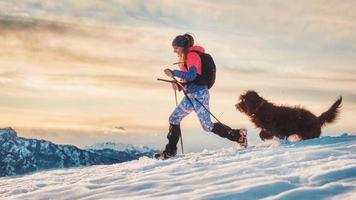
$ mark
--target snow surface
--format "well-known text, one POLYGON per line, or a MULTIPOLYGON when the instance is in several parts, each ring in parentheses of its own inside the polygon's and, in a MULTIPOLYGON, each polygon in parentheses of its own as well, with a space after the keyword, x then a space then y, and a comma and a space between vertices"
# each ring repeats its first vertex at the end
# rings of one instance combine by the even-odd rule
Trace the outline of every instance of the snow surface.
POLYGON ((285 144, 274 141, 243 149, 236 147, 227 148, 214 151, 205 150, 198 153, 191 153, 168 160, 159 160, 143 157, 138 160, 112 165, 104 165, 47 171, 21 176, 0 178, 0 199, 128 199, 319 199, 356 199, 356 135, 349 135, 345 134, 337 137, 327 137, 294 143, 285 144))

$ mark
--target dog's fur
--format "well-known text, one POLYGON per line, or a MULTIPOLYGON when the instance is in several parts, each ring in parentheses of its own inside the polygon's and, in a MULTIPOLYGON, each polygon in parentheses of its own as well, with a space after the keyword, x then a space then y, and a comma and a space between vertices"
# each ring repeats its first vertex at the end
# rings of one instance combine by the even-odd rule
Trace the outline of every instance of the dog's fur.
POLYGON ((269 102, 260 96, 254 91, 248 91, 244 94, 240 95, 239 102, 235 105, 238 110, 246 114, 257 127, 262 129, 259 135, 262 140, 271 139, 275 136, 281 139, 283 139, 297 133, 303 140, 307 139, 316 138, 321 135, 321 127, 327 123, 331 123, 335 121, 341 107, 342 97, 340 96, 332 106, 328 110, 317 117, 309 111, 300 107, 277 106, 269 102))

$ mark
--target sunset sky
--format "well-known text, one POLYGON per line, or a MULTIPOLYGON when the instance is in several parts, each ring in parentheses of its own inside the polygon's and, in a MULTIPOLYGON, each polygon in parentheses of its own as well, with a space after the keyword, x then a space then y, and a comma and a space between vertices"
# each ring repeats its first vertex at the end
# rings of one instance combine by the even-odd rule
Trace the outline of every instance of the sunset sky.
MULTIPOLYGON (((169 84, 156 81, 156 78, 166 78, 162 70, 178 60, 170 44, 175 36, 188 32, 193 34, 197 44, 201 45, 213 56, 218 68, 217 80, 211 92, 210 108, 213 113, 223 122, 235 128, 246 127, 249 131, 252 145, 259 143, 258 131, 248 119, 234 108, 238 96, 247 90, 254 90, 267 99, 279 105, 300 105, 318 115, 327 110, 339 96, 343 96, 343 107, 338 121, 323 128, 323 135, 356 134, 356 1, 350 0, 306 0, 296 1, 276 0, 166 1, 123 0, 119 1, 79 0, 46 1, 32 0, 1 0, 0 5, 0 127, 13 127, 21 137, 51 140, 56 143, 76 145, 80 147, 98 142, 111 141, 162 148, 166 142, 169 116, 175 107, 174 93, 169 84)), ((193 113, 182 122, 183 139, 186 151, 227 147, 234 144, 204 131, 193 113)))

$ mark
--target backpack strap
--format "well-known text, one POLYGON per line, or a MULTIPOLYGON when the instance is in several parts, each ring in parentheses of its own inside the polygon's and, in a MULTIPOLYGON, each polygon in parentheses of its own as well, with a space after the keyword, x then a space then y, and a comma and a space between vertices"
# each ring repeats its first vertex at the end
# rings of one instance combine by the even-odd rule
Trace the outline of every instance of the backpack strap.
MULTIPOLYGON (((197 74, 197 76, 195 80, 191 81, 191 82, 196 84, 199 85, 205 85, 206 83, 206 79, 205 70, 207 69, 204 69, 204 63, 203 58, 202 58, 205 53, 195 50, 192 50, 187 53, 193 52, 197 54, 198 54, 199 57, 201 62, 201 75, 197 74)), ((188 71, 188 67, 186 63, 184 63, 184 65, 188 71)))

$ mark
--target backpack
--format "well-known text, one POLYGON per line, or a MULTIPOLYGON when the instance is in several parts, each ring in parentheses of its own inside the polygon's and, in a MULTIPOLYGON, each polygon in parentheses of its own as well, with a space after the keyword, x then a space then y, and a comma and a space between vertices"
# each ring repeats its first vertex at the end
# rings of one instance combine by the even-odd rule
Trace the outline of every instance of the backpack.
POLYGON ((202 85, 207 85, 209 90, 212 87, 215 82, 216 74, 216 66, 212 57, 210 54, 205 53, 198 51, 193 51, 195 50, 189 52, 194 52, 198 54, 201 60, 202 68, 202 75, 198 75, 198 77, 193 81, 195 84, 202 85))

